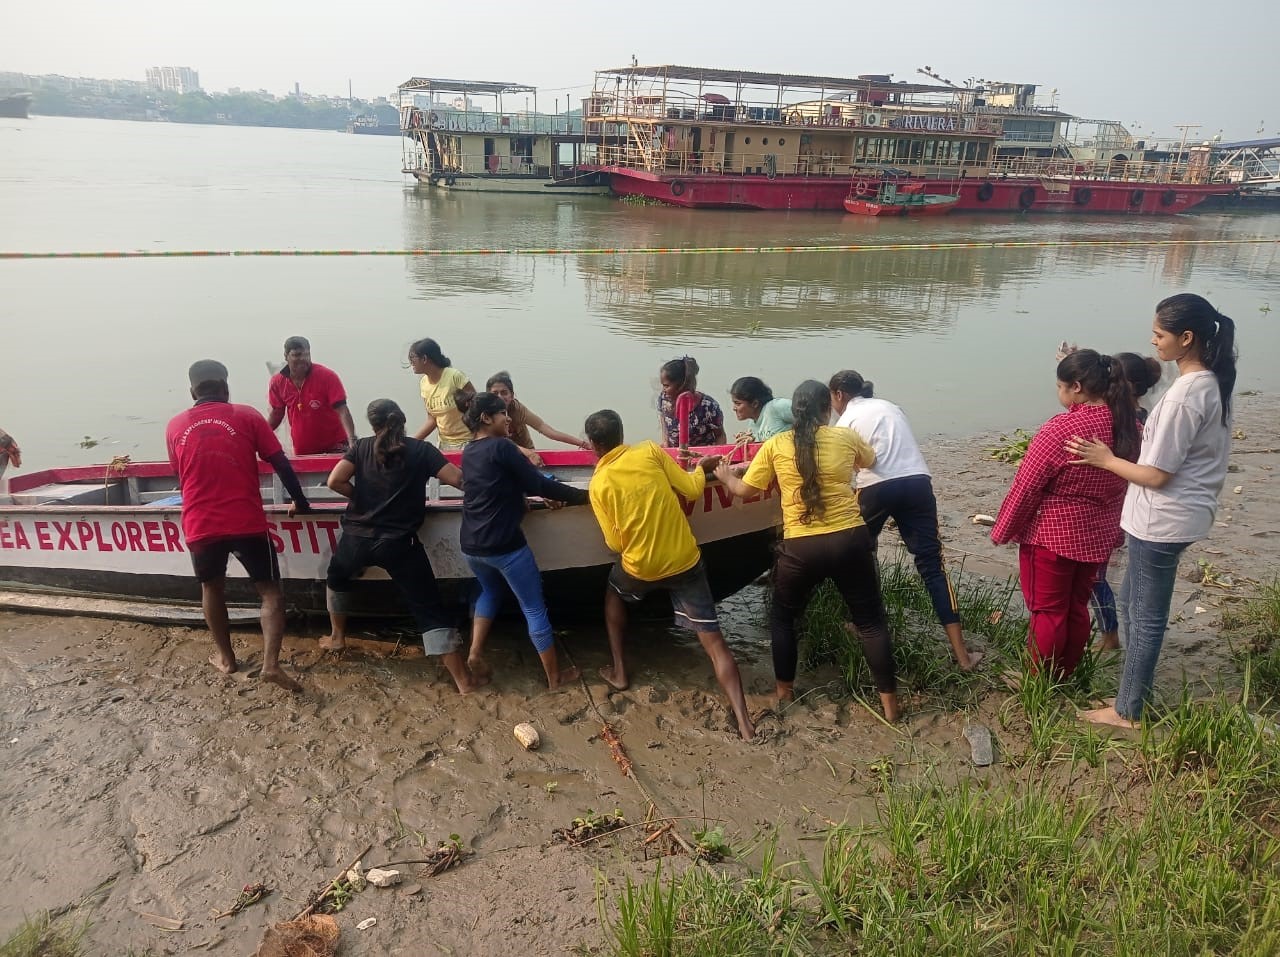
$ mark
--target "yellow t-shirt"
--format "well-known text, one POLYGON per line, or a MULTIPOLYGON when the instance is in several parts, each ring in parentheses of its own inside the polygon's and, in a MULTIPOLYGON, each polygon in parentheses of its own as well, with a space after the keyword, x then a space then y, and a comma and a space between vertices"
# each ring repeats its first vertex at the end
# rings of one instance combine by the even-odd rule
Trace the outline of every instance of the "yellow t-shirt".
POLYGON ((783 432, 767 440, 758 451, 742 479, 755 489, 767 489, 776 477, 779 486, 785 539, 829 533, 864 525, 852 481, 853 471, 874 465, 875 452, 860 435, 851 429, 822 426, 817 431, 817 458, 819 487, 825 508, 821 516, 813 516, 808 523, 803 522, 804 504, 800 494, 801 477, 796 465, 793 431, 783 432))
POLYGON ((628 574, 643 581, 657 581, 687 571, 698 563, 700 550, 675 492, 692 502, 702 496, 706 482, 704 471, 685 472, 651 440, 632 446, 618 446, 600 459, 589 485, 590 502, 608 547, 620 554, 622 567, 628 574))
POLYGON ((472 434, 463 421, 463 415, 457 408, 453 398, 455 392, 463 387, 469 380, 467 375, 456 368, 450 367, 444 369, 438 382, 433 385, 424 374, 420 381, 420 389, 426 410, 436 421, 441 442, 456 445, 465 444, 471 440, 472 434))

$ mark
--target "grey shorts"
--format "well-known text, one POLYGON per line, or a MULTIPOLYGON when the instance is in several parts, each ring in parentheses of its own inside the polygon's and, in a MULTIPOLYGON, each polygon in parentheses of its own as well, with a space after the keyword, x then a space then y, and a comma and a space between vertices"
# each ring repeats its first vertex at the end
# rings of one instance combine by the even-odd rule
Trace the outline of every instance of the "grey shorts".
POLYGON ((462 643, 460 635, 456 628, 438 628, 422 632, 422 638, 425 655, 442 655, 458 651, 461 647, 462 643))
POLYGON ((684 572, 656 581, 644 581, 631 576, 622 568, 620 560, 614 563, 609 575, 609 585, 625 602, 638 603, 654 590, 668 591, 677 624, 696 632, 719 632, 720 628, 714 600, 701 558, 696 565, 684 572))

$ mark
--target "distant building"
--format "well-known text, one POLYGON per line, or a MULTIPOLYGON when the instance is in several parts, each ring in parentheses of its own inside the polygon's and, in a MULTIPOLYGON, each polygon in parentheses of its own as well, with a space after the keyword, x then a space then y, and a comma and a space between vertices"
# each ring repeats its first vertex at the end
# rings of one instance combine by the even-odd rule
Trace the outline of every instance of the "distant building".
POLYGON ((149 88, 156 91, 173 92, 182 94, 200 91, 198 72, 188 67, 164 66, 166 67, 151 67, 146 69, 146 80, 149 88))

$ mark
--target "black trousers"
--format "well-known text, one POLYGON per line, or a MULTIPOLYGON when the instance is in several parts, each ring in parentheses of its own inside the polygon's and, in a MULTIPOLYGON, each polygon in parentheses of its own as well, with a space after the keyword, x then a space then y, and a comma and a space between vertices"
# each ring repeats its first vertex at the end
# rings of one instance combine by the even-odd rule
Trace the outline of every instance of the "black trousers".
POLYGON ((863 646, 865 656, 879 693, 896 692, 896 675, 872 537, 865 525, 846 530, 783 540, 777 548, 773 570, 773 593, 770 611, 770 624, 775 677, 780 681, 794 681, 798 657, 796 623, 803 614, 814 589, 825 580, 831 579, 844 601, 863 646))
POLYGON ((960 619, 956 597, 945 570, 939 531, 937 504, 930 477, 926 475, 914 475, 881 482, 859 490, 859 506, 872 538, 877 539, 888 519, 892 518, 896 521, 899 533, 926 587, 939 622, 944 625, 958 623, 960 619))
POLYGON ((382 567, 401 592, 421 633, 451 627, 453 622, 445 610, 434 574, 423 545, 416 535, 405 534, 394 538, 367 538, 343 533, 327 570, 326 584, 335 593, 337 610, 343 610, 340 595, 351 588, 352 580, 368 567, 382 567))

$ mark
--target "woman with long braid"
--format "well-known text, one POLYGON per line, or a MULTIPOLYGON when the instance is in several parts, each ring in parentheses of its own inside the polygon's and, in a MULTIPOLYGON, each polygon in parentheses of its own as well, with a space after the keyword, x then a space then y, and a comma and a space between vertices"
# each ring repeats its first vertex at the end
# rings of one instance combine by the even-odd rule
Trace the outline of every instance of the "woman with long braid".
POLYGON ((831 578, 846 604, 880 696, 885 717, 892 722, 900 716, 892 648, 881 594, 873 540, 862 519, 852 481, 854 470, 874 465, 875 452, 854 430, 830 427, 831 397, 827 385, 810 379, 796 388, 792 400, 794 428, 766 440, 741 479, 722 463, 714 474, 734 496, 743 497, 763 492, 776 480, 780 488, 785 539, 778 546, 772 573, 773 587, 770 624, 777 697, 784 702, 793 700, 798 653, 796 626, 816 585, 831 578))

